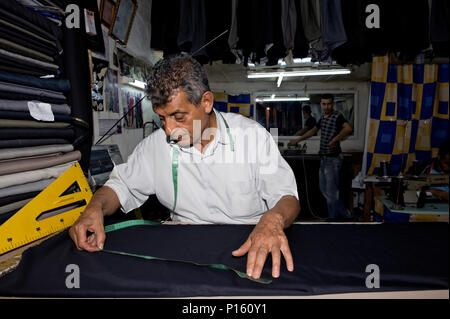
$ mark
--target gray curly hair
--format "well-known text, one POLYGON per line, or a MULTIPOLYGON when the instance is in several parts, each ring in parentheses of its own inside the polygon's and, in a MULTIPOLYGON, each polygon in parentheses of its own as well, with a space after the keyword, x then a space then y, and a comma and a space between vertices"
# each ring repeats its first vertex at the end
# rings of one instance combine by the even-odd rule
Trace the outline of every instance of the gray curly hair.
POLYGON ((209 84, 205 70, 200 63, 191 56, 187 54, 177 54, 158 61, 152 69, 149 77, 148 86, 148 93, 154 107, 165 105, 180 89, 186 93, 188 101, 194 105, 199 106, 201 102, 203 94, 210 90, 209 84))

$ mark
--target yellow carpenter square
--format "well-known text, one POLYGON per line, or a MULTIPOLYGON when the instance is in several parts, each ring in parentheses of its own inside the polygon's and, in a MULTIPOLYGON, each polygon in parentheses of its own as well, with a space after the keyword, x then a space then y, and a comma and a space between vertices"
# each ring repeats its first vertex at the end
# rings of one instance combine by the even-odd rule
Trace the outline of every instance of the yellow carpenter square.
POLYGON ((76 163, 65 172, 31 201, 25 206, 0 226, 0 255, 54 233, 69 227, 75 222, 88 204, 92 197, 92 193, 85 177, 78 163, 76 163))

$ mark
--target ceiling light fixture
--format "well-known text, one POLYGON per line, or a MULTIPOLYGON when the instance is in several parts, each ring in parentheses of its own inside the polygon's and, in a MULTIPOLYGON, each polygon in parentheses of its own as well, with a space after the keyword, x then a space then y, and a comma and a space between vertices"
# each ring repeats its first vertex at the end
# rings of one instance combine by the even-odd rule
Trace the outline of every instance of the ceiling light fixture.
POLYGON ((301 70, 287 71, 265 72, 252 72, 247 74, 248 79, 257 78, 271 78, 278 77, 276 78, 285 77, 319 76, 328 75, 343 75, 352 73, 350 69, 327 69, 317 70, 312 69, 308 70, 301 70))
POLYGON ((311 99, 308 97, 263 97, 259 98, 256 98, 255 101, 260 103, 267 102, 278 102, 297 101, 308 101, 311 99))

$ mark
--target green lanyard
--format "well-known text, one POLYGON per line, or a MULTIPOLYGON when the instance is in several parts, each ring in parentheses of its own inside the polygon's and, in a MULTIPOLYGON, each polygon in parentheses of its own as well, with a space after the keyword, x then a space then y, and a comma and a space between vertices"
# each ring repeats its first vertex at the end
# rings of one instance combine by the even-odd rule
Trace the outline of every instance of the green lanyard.
MULTIPOLYGON (((273 280, 263 279, 264 278, 256 279, 249 276, 244 272, 239 271, 222 264, 200 264, 195 262, 182 260, 168 259, 144 255, 128 253, 119 251, 103 249, 102 252, 140 258, 150 260, 155 260, 177 262, 187 263, 192 264, 198 266, 206 267, 223 270, 229 270, 234 272, 241 278, 247 279, 258 283, 265 284, 270 284, 273 280)), ((134 226, 154 226, 163 225, 160 223, 143 220, 131 220, 105 226, 105 232, 106 233, 126 228, 134 226)))
MULTIPOLYGON (((172 175, 174 191, 174 204, 172 209, 172 213, 174 213, 176 206, 177 202, 178 184, 178 178, 179 156, 179 147, 175 146, 173 146, 172 151, 172 175)), ((230 146, 232 153, 235 150, 233 138, 232 138, 228 124, 223 116, 220 112, 217 112, 220 116, 224 122, 226 129, 230 142, 230 146)))

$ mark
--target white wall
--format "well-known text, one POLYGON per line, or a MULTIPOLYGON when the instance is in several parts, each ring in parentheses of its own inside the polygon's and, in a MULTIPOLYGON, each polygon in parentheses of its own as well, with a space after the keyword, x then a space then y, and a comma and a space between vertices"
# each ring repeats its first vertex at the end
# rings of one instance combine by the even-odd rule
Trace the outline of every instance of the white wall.
MULTIPOLYGON (((310 82, 306 83, 302 82, 283 82, 279 89, 274 82, 261 81, 260 83, 253 83, 243 82, 239 83, 219 82, 210 83, 211 89, 216 92, 225 92, 229 94, 234 94, 262 92, 280 92, 284 91, 288 92, 297 91, 303 92, 305 89, 305 84, 308 92, 333 92, 353 90, 357 92, 357 101, 355 104, 355 125, 357 129, 357 134, 344 140, 341 144, 343 151, 364 151, 365 135, 369 98, 370 82, 310 82)), ((319 149, 319 137, 313 137, 306 141, 308 148, 308 153, 317 153, 319 149)), ((289 141, 279 136, 279 141, 289 141)))
MULTIPOLYGON (((119 48, 130 54, 151 64, 155 61, 150 47, 151 27, 150 23, 151 9, 151 0, 138 1, 138 8, 134 19, 127 46, 123 46, 117 43, 109 36, 106 42, 108 51, 106 55, 109 59, 110 64, 110 68, 117 70, 119 69, 113 65, 113 53, 119 48)), ((117 144, 120 150, 122 156, 125 162, 137 144, 143 139, 143 129, 123 129, 121 134, 114 135, 108 138, 102 145, 111 144, 117 144)), ((99 134, 98 119, 115 119, 117 120, 123 116, 123 103, 121 93, 122 88, 129 85, 121 84, 122 78, 119 71, 119 96, 120 114, 109 112, 93 112, 94 132, 93 145, 97 142, 101 136, 99 134)), ((143 117, 144 123, 151 120, 154 115, 150 102, 142 103, 143 111, 143 117)), ((102 25, 103 31, 107 34, 106 28, 102 25)), ((100 0, 98 3, 100 9, 100 0)))

